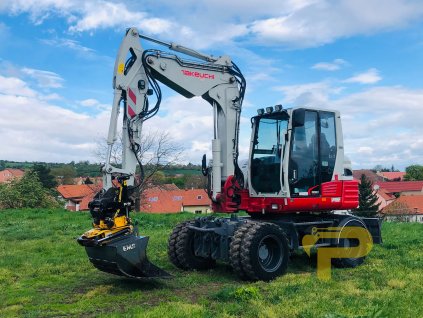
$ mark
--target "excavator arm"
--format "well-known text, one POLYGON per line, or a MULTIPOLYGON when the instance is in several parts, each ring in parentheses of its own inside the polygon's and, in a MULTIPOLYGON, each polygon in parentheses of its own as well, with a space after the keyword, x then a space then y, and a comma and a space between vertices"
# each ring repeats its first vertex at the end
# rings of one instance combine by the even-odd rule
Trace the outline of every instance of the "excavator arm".
POLYGON ((206 173, 210 173, 209 195, 216 206, 220 203, 222 188, 229 177, 234 175, 239 184, 243 185, 243 176, 237 162, 240 115, 246 84, 244 77, 239 69, 228 56, 213 57, 173 43, 167 43, 140 35, 136 28, 129 28, 125 35, 118 52, 114 68, 113 83, 114 95, 107 142, 108 146, 106 162, 102 169, 103 175, 103 189, 89 205, 93 220, 93 228, 82 235, 77 241, 85 247, 92 264, 103 271, 133 277, 167 276, 168 274, 150 263, 145 255, 148 237, 138 236, 137 227, 133 225, 129 213, 133 205, 129 194, 131 189, 136 188, 135 181, 136 167, 139 163, 142 172, 142 165, 140 156, 142 124, 158 112, 162 98, 159 82, 187 98, 200 96, 212 106, 214 121, 214 132, 212 142, 212 166, 204 169, 206 173), (113 144, 116 142, 119 114, 123 107, 122 142, 122 167, 113 166, 110 161, 113 144), (165 46, 172 50, 189 56, 196 59, 183 59, 177 55, 154 49, 144 50, 140 43, 140 38, 165 46), (149 96, 156 94, 155 102, 151 104, 149 96), (116 189, 114 179, 119 185, 116 189))
POLYGON ((161 98, 161 91, 157 80, 188 99, 199 95, 212 105, 214 120, 214 134, 212 142, 212 150, 213 156, 211 186, 212 199, 216 201, 221 191, 222 185, 230 175, 236 174, 241 181, 242 175, 237 165, 238 151, 239 125, 242 102, 245 90, 245 80, 237 66, 226 56, 215 58, 175 44, 162 42, 139 34, 135 28, 128 29, 119 49, 114 69, 113 85, 114 91, 114 98, 108 138, 108 156, 103 170, 104 176, 104 191, 112 187, 111 179, 113 174, 125 173, 131 176, 127 185, 133 185, 133 178, 136 166, 139 161, 136 150, 139 146, 142 126, 143 122, 156 114, 160 106, 161 98), (121 102, 124 106, 123 123, 123 163, 121 169, 112 166, 110 162, 111 147, 116 139, 116 133, 119 111, 121 102), (176 55, 158 50, 143 50, 140 43, 139 37, 166 46, 170 49, 194 57, 197 61, 183 59, 176 55), (150 105, 148 97, 153 91, 156 95, 157 100, 154 106, 150 105))

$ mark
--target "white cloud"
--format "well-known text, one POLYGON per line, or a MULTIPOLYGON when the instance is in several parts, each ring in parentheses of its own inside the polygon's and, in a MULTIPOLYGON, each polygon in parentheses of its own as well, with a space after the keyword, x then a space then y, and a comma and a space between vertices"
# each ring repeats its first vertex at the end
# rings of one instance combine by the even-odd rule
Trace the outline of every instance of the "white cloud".
POLYGON ((357 150, 358 153, 361 154, 365 155, 369 155, 373 153, 373 149, 370 147, 364 146, 366 147, 359 147, 357 150))
POLYGON ((360 92, 342 96, 337 94, 339 88, 326 81, 299 85, 287 86, 278 88, 285 93, 284 102, 299 106, 307 106, 313 108, 335 109, 341 111, 345 148, 346 153, 352 160, 355 168, 371 168, 378 164, 390 167, 393 163, 396 167, 403 168, 411 164, 423 162, 423 141, 421 125, 423 121, 423 114, 421 110, 423 103, 423 89, 409 89, 398 86, 374 87, 360 92), (307 103, 298 103, 306 97, 307 103))
POLYGON ((87 108, 93 108, 101 111, 106 110, 106 111, 111 109, 111 105, 109 104, 104 104, 95 99, 89 98, 91 99, 88 99, 82 100, 78 102, 79 104, 80 105, 87 108))
POLYGON ((41 42, 52 46, 69 48, 69 49, 77 51, 77 52, 89 55, 95 53, 95 50, 84 46, 80 44, 80 42, 75 40, 63 38, 61 39, 42 39, 41 42))
POLYGON ((158 35, 164 39, 185 43, 198 49, 229 43, 248 35, 253 35, 253 41, 268 45, 292 47, 305 47, 316 46, 332 42, 340 38, 386 31, 404 27, 423 17, 423 3, 418 1, 398 0, 376 0, 372 1, 358 0, 354 1, 296 0, 285 1, 269 0, 264 6, 262 2, 234 0, 230 2, 222 0, 201 3, 193 0, 174 1, 164 0, 147 0, 139 4, 133 1, 119 2, 100 0, 85 1, 79 0, 17 0, 0 3, 0 12, 5 11, 11 14, 28 13, 34 23, 39 24, 53 15, 65 18, 70 32, 92 32, 98 29, 123 29, 129 26, 136 26, 144 33, 158 35))
POLYGON ((331 62, 321 62, 317 63, 312 66, 312 69, 322 70, 329 71, 334 71, 338 70, 343 66, 347 64, 347 63, 345 60, 341 59, 336 59, 331 62))
POLYGON ((289 47, 311 47, 333 42, 340 38, 363 34, 368 34, 405 27, 413 21, 423 17, 423 3, 419 1, 393 0, 377 0, 373 1, 359 0, 351 1, 345 0, 343 1, 315 1, 289 13, 273 14, 267 19, 258 19, 251 24, 250 31, 256 36, 256 40, 266 44, 271 43, 283 44, 289 47))
POLYGON ((145 122, 143 129, 151 130, 160 129, 166 129, 175 142, 182 144, 185 148, 184 154, 185 160, 193 162, 200 162, 203 152, 207 152, 209 158, 210 157, 211 143, 213 136, 213 117, 212 106, 203 99, 198 97, 187 99, 179 95, 176 95, 165 98, 162 102, 160 112, 154 117, 145 122))
POLYGON ((4 1, 0 3, 0 11, 6 11, 11 14, 15 15, 23 13, 28 13, 32 22, 37 25, 41 24, 46 19, 50 17, 53 13, 58 14, 62 16, 67 16, 69 15, 68 11, 73 9, 78 4, 79 0, 76 1, 72 0, 16 0, 14 1, 4 1))
POLYGON ((81 9, 82 13, 82 19, 77 20, 76 24, 70 26, 69 30, 73 32, 80 32, 98 29, 113 28, 133 25, 137 25, 147 32, 154 34, 170 31, 172 24, 170 21, 163 19, 152 17, 150 17, 144 12, 130 10, 125 4, 105 1, 93 1, 89 2, 84 2, 84 3, 81 9))
POLYGON ((378 70, 374 68, 371 68, 365 72, 361 73, 358 74, 345 80, 343 82, 350 83, 369 84, 373 84, 379 82, 382 78, 379 74, 378 70))
POLYGON ((25 67, 21 69, 22 73, 29 76, 37 81, 38 85, 39 86, 43 88, 59 88, 63 86, 62 83, 63 85, 64 80, 56 73, 50 71, 40 70, 25 67))
POLYGON ((45 95, 30 88, 27 83, 17 78, 0 76, 0 124, 0 134, 2 138, 2 158, 12 160, 32 160, 54 162, 66 162, 85 159, 96 160, 92 156, 92 152, 95 147, 95 139, 106 134, 109 117, 109 111, 100 112, 94 116, 83 115, 51 104, 52 95, 45 95))
POLYGON ((80 103, 82 106, 91 107, 99 104, 99 102, 95 99, 87 99, 80 101, 80 103))
POLYGON ((25 82, 18 78, 14 77, 5 77, 1 75, 0 76, 0 94, 6 95, 10 95, 18 97, 34 97, 37 95, 36 91, 32 90, 25 82))
POLYGON ((343 87, 333 87, 329 81, 324 81, 320 82, 308 83, 305 84, 291 85, 274 87, 274 89, 283 92, 284 96, 284 102, 296 106, 305 106, 316 107, 324 105, 329 101, 330 96, 339 94, 343 89, 343 87))

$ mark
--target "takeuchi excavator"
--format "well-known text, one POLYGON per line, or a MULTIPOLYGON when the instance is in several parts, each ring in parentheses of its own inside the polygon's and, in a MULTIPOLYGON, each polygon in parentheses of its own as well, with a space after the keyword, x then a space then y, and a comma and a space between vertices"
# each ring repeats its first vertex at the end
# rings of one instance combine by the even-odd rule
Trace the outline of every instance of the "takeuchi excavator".
MULTIPOLYGON (((211 200, 213 212, 228 213, 228 217, 206 216, 180 223, 173 229, 168 241, 169 260, 177 267, 185 270, 213 268, 218 260, 228 263, 237 275, 247 280, 269 280, 286 273, 290 252, 311 247, 302 245, 302 238, 320 229, 339 228, 341 234, 336 238, 318 240, 314 247, 351 247, 357 244, 356 239, 342 236, 342 230, 354 226, 367 229, 374 243, 381 243, 380 221, 376 218, 362 218, 335 212, 356 208, 358 204, 358 183, 352 177, 351 163, 345 156, 340 112, 309 107, 289 108, 278 105, 258 109, 257 115, 251 118, 252 128, 248 162, 241 165, 238 161, 239 151, 238 147, 241 109, 246 89, 246 81, 241 71, 229 56, 210 56, 174 43, 168 43, 140 34, 136 28, 130 28, 126 32, 118 52, 114 68, 113 82, 114 96, 107 142, 108 146, 107 159, 103 168, 103 188, 89 205, 94 227, 78 238, 78 242, 84 246, 91 262, 101 271, 138 279, 145 277, 168 277, 168 273, 149 262, 146 253, 148 237, 139 235, 137 225, 133 224, 130 214, 134 207, 133 193, 139 185, 135 177, 137 164, 142 168, 140 154, 141 130, 143 123, 159 111, 162 96, 159 82, 187 98, 200 96, 210 104, 213 117, 212 159, 208 163, 205 154, 202 159, 202 172, 208 180, 207 192, 211 200), (123 107, 123 139, 122 167, 115 167, 110 163, 111 150, 115 142, 119 113, 123 107), (170 51, 141 48, 140 39, 167 47, 170 51), (247 212, 247 216, 238 216, 239 211, 247 212), (155 94, 154 103, 149 99, 155 94)), ((363 263, 364 257, 334 259, 334 264, 343 267, 354 267, 363 263)))

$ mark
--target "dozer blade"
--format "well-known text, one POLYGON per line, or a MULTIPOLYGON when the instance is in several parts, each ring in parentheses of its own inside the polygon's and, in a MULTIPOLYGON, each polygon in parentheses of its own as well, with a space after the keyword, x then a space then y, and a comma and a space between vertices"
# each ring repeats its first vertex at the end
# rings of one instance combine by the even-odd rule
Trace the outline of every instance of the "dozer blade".
POLYGON ((102 244, 89 246, 84 244, 86 251, 91 262, 96 268, 104 272, 136 279, 151 278, 170 278, 171 275, 148 261, 146 254, 146 250, 149 238, 146 236, 139 236, 135 234, 130 234, 122 237, 118 237, 110 241, 100 243, 102 244))

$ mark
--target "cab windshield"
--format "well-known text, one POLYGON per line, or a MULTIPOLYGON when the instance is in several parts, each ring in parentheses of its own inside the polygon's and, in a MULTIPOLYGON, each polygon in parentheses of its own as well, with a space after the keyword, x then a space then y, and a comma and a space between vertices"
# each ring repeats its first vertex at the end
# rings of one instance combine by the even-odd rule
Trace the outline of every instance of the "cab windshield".
POLYGON ((256 118, 255 129, 251 162, 251 180, 252 186, 257 193, 278 193, 281 189, 281 184, 280 167, 282 160, 285 147, 287 129, 288 125, 288 115, 283 112, 268 115, 260 118, 256 118))

